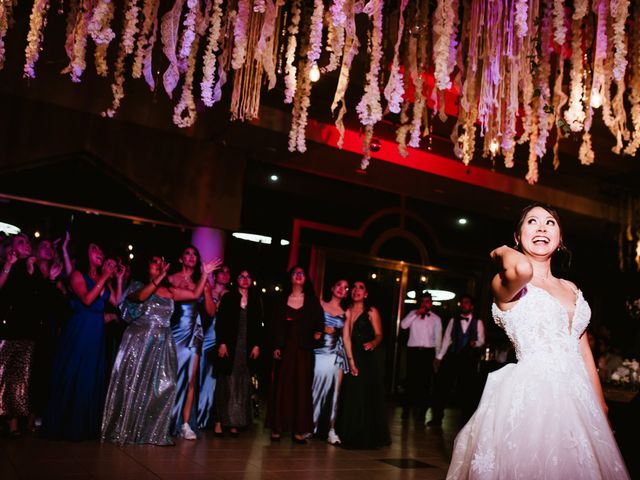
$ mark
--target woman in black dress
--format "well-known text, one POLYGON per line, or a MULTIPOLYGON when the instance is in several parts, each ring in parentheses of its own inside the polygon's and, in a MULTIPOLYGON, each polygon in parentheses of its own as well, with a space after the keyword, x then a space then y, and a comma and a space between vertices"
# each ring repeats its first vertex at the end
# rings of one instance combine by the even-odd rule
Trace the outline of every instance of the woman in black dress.
POLYGON ((217 313, 215 329, 218 354, 216 369, 218 375, 215 393, 214 410, 215 434, 222 435, 222 427, 229 428, 231 436, 238 436, 238 428, 247 427, 251 422, 251 380, 249 361, 259 358, 263 327, 263 314, 262 303, 257 293, 253 291, 251 273, 244 269, 238 274, 236 288, 223 296, 217 313))
POLYGON ((273 351, 274 365, 268 414, 268 424, 272 431, 271 440, 278 441, 282 432, 292 432, 294 441, 301 444, 306 443, 306 437, 313 431, 313 411, 312 386, 314 371, 314 348, 324 329, 324 312, 318 299, 315 295, 310 281, 304 269, 295 265, 289 272, 290 285, 285 291, 285 295, 276 306, 273 318, 273 351))
POLYGON ((345 351, 349 365, 349 372, 343 380, 336 429, 343 447, 355 449, 359 448, 366 449, 389 445, 391 443, 388 425, 383 382, 375 351, 382 341, 382 331, 380 314, 375 307, 369 305, 367 301, 368 294, 365 282, 355 281, 351 291, 352 303, 347 310, 343 338, 345 351))

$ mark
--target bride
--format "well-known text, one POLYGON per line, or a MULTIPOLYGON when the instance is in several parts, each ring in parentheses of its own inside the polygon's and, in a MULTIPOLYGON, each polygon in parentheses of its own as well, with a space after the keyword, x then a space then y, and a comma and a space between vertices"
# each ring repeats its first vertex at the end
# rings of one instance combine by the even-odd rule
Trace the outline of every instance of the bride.
POLYGON ((585 332, 591 312, 581 293, 572 282, 552 276, 550 260, 556 251, 566 250, 557 212, 548 206, 533 204, 523 210, 515 231, 516 249, 504 245, 490 253, 499 270, 492 282, 494 320, 505 330, 516 350, 519 363, 508 365, 489 375, 478 409, 456 438, 447 479, 628 479, 629 476, 607 420, 607 408, 585 332))

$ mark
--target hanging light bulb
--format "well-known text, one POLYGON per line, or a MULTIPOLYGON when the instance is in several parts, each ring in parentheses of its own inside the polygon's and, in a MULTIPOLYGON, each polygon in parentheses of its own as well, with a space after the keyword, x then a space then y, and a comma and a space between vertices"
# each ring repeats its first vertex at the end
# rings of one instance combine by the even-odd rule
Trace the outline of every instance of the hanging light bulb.
POLYGON ((498 141, 495 138, 491 140, 489 147, 490 152, 492 156, 495 156, 497 153, 499 149, 499 145, 498 141))
POLYGON ((320 71, 317 65, 313 64, 309 72, 309 78, 311 82, 317 82, 320 78, 320 71))
POLYGON ((602 96, 599 91, 595 90, 592 90, 590 101, 590 103, 591 107, 596 109, 601 107, 602 105, 602 100, 603 102, 602 96))

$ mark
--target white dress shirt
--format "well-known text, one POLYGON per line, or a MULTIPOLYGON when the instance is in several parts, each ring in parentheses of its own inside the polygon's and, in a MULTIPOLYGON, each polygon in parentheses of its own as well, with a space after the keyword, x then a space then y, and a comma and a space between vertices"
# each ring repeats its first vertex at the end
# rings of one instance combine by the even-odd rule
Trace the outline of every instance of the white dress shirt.
POLYGON ((400 325, 402 329, 409 329, 409 338, 407 344, 408 347, 412 347, 435 348, 437 352, 440 348, 442 340, 442 323, 440 317, 432 311, 425 314, 423 319, 418 313, 418 310, 412 310, 402 320, 400 325))
MULTIPOLYGON (((454 318, 450 318, 444 334, 441 346, 437 351, 436 358, 440 360, 444 357, 452 342, 451 336, 452 332, 454 318)), ((476 347, 482 347, 485 342, 485 338, 484 325, 482 319, 477 319, 477 334, 476 347)), ((461 315, 461 325, 463 333, 466 333, 469 327, 470 321, 472 318, 472 314, 468 314, 466 315, 461 315)))

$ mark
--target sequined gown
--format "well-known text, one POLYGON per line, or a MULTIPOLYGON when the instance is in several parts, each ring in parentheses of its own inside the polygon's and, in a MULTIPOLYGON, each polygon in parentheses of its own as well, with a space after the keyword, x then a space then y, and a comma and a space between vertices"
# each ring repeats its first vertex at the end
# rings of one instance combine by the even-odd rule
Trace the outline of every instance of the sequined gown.
POLYGON ((515 306, 506 312, 493 305, 494 321, 504 329, 515 347, 518 363, 507 365, 489 375, 480 403, 475 413, 457 436, 447 479, 543 479, 547 480, 586 479, 629 479, 628 474, 615 440, 592 386, 579 349, 579 339, 589 323, 590 309, 580 291, 576 292, 576 304, 572 319, 559 301, 545 290, 529 284, 515 306))
POLYGON ((352 449, 369 449, 389 445, 391 442, 387 419, 384 388, 376 351, 366 351, 363 344, 374 339, 375 333, 369 320, 367 312, 363 312, 354 323, 351 336, 353 358, 358 371, 358 376, 345 375, 340 395, 336 428, 342 447, 352 449))
POLYGON ((315 349, 315 359, 314 376, 312 388, 314 415, 313 413, 314 427, 314 433, 322 435, 326 434, 335 422, 339 387, 338 383, 340 370, 347 368, 345 358, 342 341, 342 330, 344 326, 345 314, 333 315, 325 311, 325 326, 335 328, 333 333, 324 333, 322 338, 323 346, 315 349))
POLYGON ((215 326, 216 316, 203 321, 203 335, 202 354, 200 359, 199 372, 199 401, 197 422, 198 428, 202 429, 206 428, 211 424, 215 391, 216 387, 216 376, 214 370, 215 356, 217 356, 215 326))
MULTIPOLYGON (((104 342, 104 310, 110 294, 107 289, 89 306, 84 305, 80 299, 73 294, 70 300, 72 314, 61 334, 53 366, 50 397, 43 421, 43 433, 46 437, 78 441, 99 438, 106 387, 105 349, 104 342)), ((93 289, 95 282, 87 275, 83 275, 88 290, 93 289)))
MULTIPOLYGON (((171 433, 177 436, 183 423, 183 411, 192 374, 197 375, 197 363, 202 352, 203 334, 200 315, 200 302, 194 302, 182 302, 176 303, 176 307, 171 320, 171 330, 174 338, 178 363, 177 372, 177 382, 176 399, 172 411, 172 424, 171 433)), ((192 430, 196 431, 197 427, 198 403, 198 378, 196 377, 192 411, 189 417, 189 423, 192 430)))
MULTIPOLYGON (((171 419, 171 410, 175 400, 177 361, 174 342, 170 327, 170 320, 174 307, 174 300, 153 294, 145 302, 137 303, 125 300, 121 307, 125 321, 131 322, 125 331, 115 360, 107 395, 102 423, 102 440, 120 444, 126 443, 168 445, 172 444, 169 434, 171 419)), ((136 291, 144 286, 139 282, 134 282, 125 295, 136 291)))

